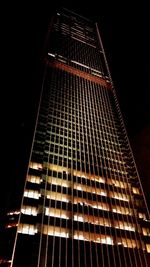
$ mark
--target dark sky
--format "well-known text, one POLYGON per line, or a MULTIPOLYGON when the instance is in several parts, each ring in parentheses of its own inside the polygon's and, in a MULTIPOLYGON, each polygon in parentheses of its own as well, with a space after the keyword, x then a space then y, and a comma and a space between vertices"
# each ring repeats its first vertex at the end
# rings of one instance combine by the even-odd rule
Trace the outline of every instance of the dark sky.
MULTIPOLYGON (((4 9, 2 41, 3 49, 1 50, 3 61, 3 66, 4 74, 2 78, 4 81, 1 92, 3 92, 2 101, 4 106, 2 110, 3 126, 2 134, 5 141, 1 144, 4 163, 3 162, 2 173, 3 186, 1 187, 4 197, 1 202, 1 206, 9 206, 12 198, 12 194, 18 190, 21 183, 25 178, 25 174, 24 170, 27 163, 27 159, 29 155, 35 119, 35 114, 39 97, 41 80, 40 79, 40 68, 43 44, 47 29, 50 16, 55 7, 51 0, 49 1, 19 1, 15 4, 6 3, 4 9), (3 193, 7 186, 7 193, 3 193)), ((103 43, 113 80, 117 93, 129 138, 131 143, 144 188, 147 199, 150 187, 150 108, 149 99, 150 83, 149 74, 150 68, 149 31, 150 19, 148 6, 142 0, 142 5, 136 2, 136 6, 131 6, 129 1, 122 1, 116 4, 111 1, 98 1, 92 0, 90 4, 86 1, 76 1, 74 2, 65 0, 60 2, 55 1, 56 6, 60 4, 98 22, 100 27, 103 43)))

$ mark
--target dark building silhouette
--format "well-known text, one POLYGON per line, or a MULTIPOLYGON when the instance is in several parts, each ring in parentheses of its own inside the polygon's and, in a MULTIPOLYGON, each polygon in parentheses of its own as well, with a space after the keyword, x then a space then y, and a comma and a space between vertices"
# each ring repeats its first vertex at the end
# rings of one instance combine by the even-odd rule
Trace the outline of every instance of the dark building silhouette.
POLYGON ((53 16, 47 37, 44 57, 43 80, 41 96, 27 173, 20 210, 11 211, 7 215, 7 221, 4 240, 8 243, 7 249, 4 245, 0 262, 2 266, 21 267, 71 267, 94 266, 111 267, 148 266, 148 258, 150 251, 150 228, 149 213, 138 173, 125 128, 111 77, 97 24, 70 11, 63 9, 53 16))

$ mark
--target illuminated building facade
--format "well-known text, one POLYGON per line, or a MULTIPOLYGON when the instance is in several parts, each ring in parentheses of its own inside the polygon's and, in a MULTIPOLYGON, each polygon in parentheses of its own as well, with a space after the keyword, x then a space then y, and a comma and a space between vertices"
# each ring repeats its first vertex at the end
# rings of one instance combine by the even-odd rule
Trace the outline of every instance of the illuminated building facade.
MULTIPOLYGON (((63 9, 52 18, 46 43, 46 50, 44 62, 43 84, 30 158, 17 227, 10 222, 6 227, 17 230, 12 256, 9 260, 12 267, 68 267, 97 266, 107 267, 148 266, 148 258, 150 251, 150 226, 149 215, 144 195, 126 132, 110 74, 97 24, 67 10, 63 9)), ((9 213, 10 218, 15 214, 9 213)))

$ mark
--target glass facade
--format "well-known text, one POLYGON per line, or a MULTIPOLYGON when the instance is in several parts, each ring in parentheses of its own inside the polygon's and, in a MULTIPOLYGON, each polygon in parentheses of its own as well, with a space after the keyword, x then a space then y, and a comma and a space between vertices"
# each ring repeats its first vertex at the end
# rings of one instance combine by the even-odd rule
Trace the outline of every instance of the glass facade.
POLYGON ((67 10, 63 9, 53 17, 49 30, 44 61, 43 85, 35 130, 21 207, 17 224, 8 223, 7 228, 17 228, 13 252, 9 262, 12 267, 28 267, 97 266, 109 267, 134 266, 148 266, 148 258, 150 251, 150 226, 149 215, 144 195, 122 118, 114 88, 109 71, 97 24, 67 10))

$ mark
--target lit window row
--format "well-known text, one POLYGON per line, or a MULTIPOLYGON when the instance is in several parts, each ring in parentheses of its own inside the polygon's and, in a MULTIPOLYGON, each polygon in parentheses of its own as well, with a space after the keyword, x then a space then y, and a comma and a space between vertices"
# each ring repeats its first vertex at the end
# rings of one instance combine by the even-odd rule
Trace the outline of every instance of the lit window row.
MULTIPOLYGON (((137 240, 120 237, 115 237, 115 242, 112 236, 94 233, 85 232, 76 230, 74 230, 73 238, 78 240, 91 241, 98 243, 106 244, 111 245, 117 244, 119 245, 123 245, 124 247, 135 248, 140 248, 140 242, 137 240)), ((69 238, 70 236, 70 230, 64 228, 53 226, 44 225, 42 233, 48 235, 60 237, 69 238)), ((33 235, 38 232, 38 227, 35 226, 30 224, 24 224, 20 223, 18 227, 18 233, 33 235)), ((150 245, 148 244, 146 244, 147 253, 148 252, 150 252, 150 245)), ((144 243, 143 245, 143 249, 145 249, 144 243)))
MULTIPOLYGON (((91 241, 104 244, 113 245, 115 244, 122 245, 125 247, 134 248, 140 248, 141 246, 139 241, 137 240, 120 237, 115 237, 115 241, 111 236, 94 233, 85 232, 76 230, 74 230, 74 233, 73 238, 78 240, 91 241)), ((70 236, 70 230, 63 228, 54 226, 44 225, 44 227, 42 227, 43 231, 42 233, 48 235, 60 237, 69 238, 70 236)), ((18 230, 17 228, 18 233, 26 234, 30 235, 34 235, 38 232, 38 228, 41 226, 39 225, 38 227, 33 225, 31 224, 26 224, 20 223, 18 226, 18 230)), ((146 244, 146 249, 149 254, 150 252, 150 244, 146 244)), ((143 243, 142 244, 144 250, 145 248, 145 247, 143 243)))
MULTIPOLYGON (((73 170, 72 174, 76 176, 77 176, 89 179, 93 181, 99 182, 102 183, 106 183, 110 185, 115 185, 116 187, 125 188, 131 187, 132 186, 128 183, 124 182, 114 179, 107 178, 107 179, 103 177, 86 173, 85 172, 73 170)), ((61 172, 71 173, 71 169, 70 169, 66 167, 60 166, 53 164, 44 163, 44 167, 48 167, 49 169, 54 171, 61 172)), ((138 194, 140 194, 139 188, 133 187, 132 189, 133 193, 138 194)), ((126 197, 126 195, 125 194, 125 198, 122 196, 117 196, 124 200, 125 200, 126 197)), ((48 180, 49 181, 53 183, 54 181, 49 180, 49 177, 48 180)), ((58 183, 58 181, 55 182, 58 183)), ((126 198, 128 199, 130 198, 126 198)))
POLYGON ((63 180, 56 178, 49 177, 48 181, 53 184, 62 186, 67 187, 71 187, 80 191, 85 191, 83 192, 98 194, 96 195, 108 196, 112 198, 115 198, 120 200, 129 201, 129 196, 116 192, 107 192, 107 191, 103 189, 95 188, 94 187, 81 184, 75 183, 75 181, 72 185, 72 182, 64 180, 63 180))
MULTIPOLYGON (((95 209, 111 211, 115 213, 123 214, 128 215, 133 215, 133 211, 132 210, 125 207, 119 206, 113 206, 113 204, 111 208, 110 209, 110 205, 107 203, 98 202, 87 199, 82 198, 73 196, 73 204, 78 204, 82 206, 87 206, 91 207, 95 209)), ((47 191, 41 189, 41 193, 42 195, 46 195, 46 198, 53 200, 61 201, 67 203, 71 202, 72 204, 72 196, 67 195, 65 194, 53 192, 47 191)))
MULTIPOLYGON (((118 228, 124 230, 131 231, 135 231, 135 225, 124 221, 125 222, 115 220, 113 221, 110 220, 110 219, 98 217, 90 215, 82 214, 78 213, 74 213, 73 215, 73 219, 74 221, 83 222, 87 222, 92 224, 99 225, 107 227, 111 227, 118 228)), ((72 212, 70 211, 63 210, 52 208, 46 208, 45 211, 45 215, 60 218, 67 219, 71 219, 72 217, 72 212)))
MULTIPOLYGON (((112 237, 108 235, 99 234, 86 232, 75 230, 73 236, 74 239, 88 241, 93 241, 93 242, 105 244, 110 245, 116 245, 114 244, 123 245, 124 247, 135 248, 140 248, 141 246, 140 242, 137 240, 126 238, 120 237, 115 237, 115 239, 112 237)), ((43 230, 43 234, 54 236, 69 238, 70 235, 70 231, 67 229, 54 226, 50 226, 44 225, 43 230)), ((143 245, 143 249, 145 249, 144 243, 143 245)), ((147 250, 149 253, 148 249, 147 250)))
MULTIPOLYGON (((72 171, 72 175, 81 177, 85 178, 102 183, 106 183, 106 178, 100 176, 94 175, 80 171, 74 170, 72 171)), ((50 164, 45 162, 43 166, 45 168, 47 168, 53 171, 60 172, 66 172, 66 174, 67 174, 71 173, 71 169, 70 169, 66 167, 61 166, 53 164, 50 164)), ((127 188, 128 184, 124 182, 113 179, 107 178, 107 183, 111 185, 115 185, 116 187, 127 188)))

